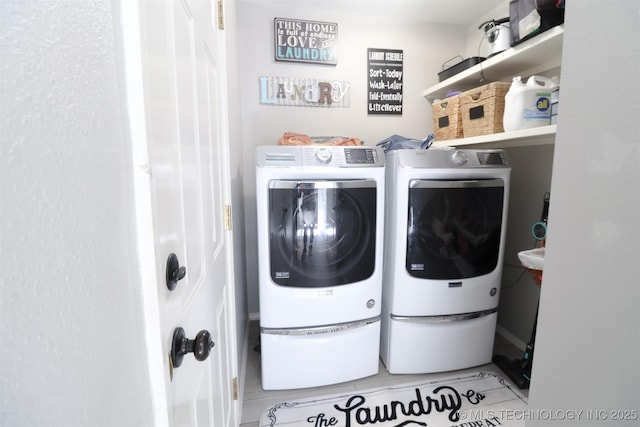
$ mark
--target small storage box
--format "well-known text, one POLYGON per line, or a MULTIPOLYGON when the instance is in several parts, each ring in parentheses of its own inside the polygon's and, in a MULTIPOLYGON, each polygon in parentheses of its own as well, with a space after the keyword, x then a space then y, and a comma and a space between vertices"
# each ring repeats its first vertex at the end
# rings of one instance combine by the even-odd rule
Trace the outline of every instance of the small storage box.
POLYGON ((489 84, 464 92, 459 95, 460 99, 460 108, 462 117, 463 135, 465 138, 475 136, 504 132, 503 123, 503 119, 505 104, 505 96, 509 89, 511 83, 501 82, 494 82, 489 84))
POLYGON ((441 82, 469 68, 478 64, 487 58, 481 57, 472 57, 464 60, 438 73, 438 77, 440 82, 441 82))
POLYGON ((462 117, 460 113, 460 94, 440 100, 434 101, 432 105, 433 110, 434 128, 434 141, 440 141, 463 138, 462 117))

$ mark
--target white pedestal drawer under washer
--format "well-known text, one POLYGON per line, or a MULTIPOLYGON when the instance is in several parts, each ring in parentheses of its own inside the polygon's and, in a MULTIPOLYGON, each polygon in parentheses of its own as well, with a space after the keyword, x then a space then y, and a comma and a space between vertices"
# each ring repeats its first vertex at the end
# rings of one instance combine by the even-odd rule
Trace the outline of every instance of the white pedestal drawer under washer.
POLYGON ((487 363, 491 360, 501 282, 508 202, 510 169, 505 151, 499 150, 428 150, 391 150, 386 156, 387 186, 381 351, 381 358, 390 373, 424 373, 456 370, 487 363))
POLYGON ((310 387, 338 383, 376 374, 378 370, 380 331, 384 210, 385 159, 383 151, 378 147, 261 146, 256 149, 256 183, 262 376, 263 389, 286 389, 310 387))

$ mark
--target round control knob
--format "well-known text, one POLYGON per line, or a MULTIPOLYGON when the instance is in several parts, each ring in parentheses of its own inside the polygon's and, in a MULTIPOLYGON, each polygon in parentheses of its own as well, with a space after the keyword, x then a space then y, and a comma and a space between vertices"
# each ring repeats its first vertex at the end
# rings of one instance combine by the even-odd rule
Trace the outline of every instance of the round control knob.
POLYGON ((468 160, 467 154, 465 152, 461 151, 455 151, 452 156, 452 160, 455 165, 461 166, 465 164, 468 160))
POLYGON ((316 159, 322 163, 326 163, 325 164, 330 162, 332 157, 332 153, 330 149, 326 148, 320 148, 316 151, 315 155, 316 159))

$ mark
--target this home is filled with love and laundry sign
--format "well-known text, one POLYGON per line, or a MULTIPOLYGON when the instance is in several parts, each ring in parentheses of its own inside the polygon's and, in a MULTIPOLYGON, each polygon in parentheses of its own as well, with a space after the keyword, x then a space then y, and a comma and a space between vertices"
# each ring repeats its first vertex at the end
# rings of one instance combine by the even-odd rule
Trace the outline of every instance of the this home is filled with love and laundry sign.
MULTIPOLYGON (((276 61, 330 65, 337 65, 337 37, 338 27, 336 23, 283 18, 274 18, 274 49, 276 61)), ((266 105, 320 107, 350 107, 350 102, 349 96, 350 88, 349 82, 321 78, 270 76, 259 76, 260 103, 266 105)))
POLYGON ((275 18, 274 23, 275 47, 275 57, 276 61, 304 62, 333 65, 337 65, 337 37, 338 27, 337 23, 293 19, 275 18))

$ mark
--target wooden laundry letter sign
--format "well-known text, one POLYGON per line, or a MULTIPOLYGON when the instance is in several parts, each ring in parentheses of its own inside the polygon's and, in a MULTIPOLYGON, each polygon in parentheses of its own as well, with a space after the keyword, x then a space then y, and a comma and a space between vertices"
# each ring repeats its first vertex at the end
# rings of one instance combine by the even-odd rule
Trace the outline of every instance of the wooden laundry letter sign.
POLYGON ((260 85, 260 103, 270 105, 293 106, 330 107, 350 107, 349 99, 350 85, 348 81, 333 81, 309 78, 268 77, 262 75, 259 79, 260 85))
POLYGON ((274 18, 275 47, 275 61, 301 62, 333 65, 337 64, 337 35, 338 27, 337 23, 309 21, 280 18, 274 18))

